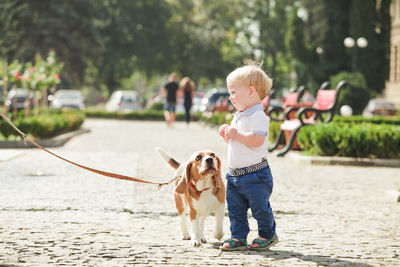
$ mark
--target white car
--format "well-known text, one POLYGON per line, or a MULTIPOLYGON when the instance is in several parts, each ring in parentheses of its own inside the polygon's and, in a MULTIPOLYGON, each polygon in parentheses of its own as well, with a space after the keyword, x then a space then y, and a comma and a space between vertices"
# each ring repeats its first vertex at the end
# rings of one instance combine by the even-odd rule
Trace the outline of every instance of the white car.
POLYGON ((373 99, 370 99, 370 100, 367 105, 364 109, 362 115, 366 117, 372 117, 375 115, 385 116, 389 115, 391 116, 395 116, 397 112, 397 109, 395 105, 385 99, 381 98, 377 98, 373 99))
POLYGON ((54 96, 51 103, 51 106, 56 109, 69 108, 82 110, 85 106, 83 100, 83 98, 81 92, 77 90, 73 90, 63 89, 64 90, 59 90, 55 92, 54 96))
POLYGON ((142 110, 142 106, 140 102, 139 103, 139 98, 137 92, 133 91, 116 91, 114 92, 113 92, 109 100, 106 105, 106 110, 109 111, 123 111, 127 112, 132 111, 140 111, 142 110))

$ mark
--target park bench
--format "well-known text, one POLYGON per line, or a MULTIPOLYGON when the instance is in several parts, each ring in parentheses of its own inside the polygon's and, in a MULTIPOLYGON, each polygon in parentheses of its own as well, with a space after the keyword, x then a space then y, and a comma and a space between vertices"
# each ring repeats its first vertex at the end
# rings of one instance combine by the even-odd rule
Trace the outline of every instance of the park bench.
POLYGON ((285 112, 288 108, 292 108, 290 114, 289 113, 289 118, 294 118, 295 116, 295 112, 301 107, 306 106, 301 103, 299 103, 299 100, 304 93, 305 89, 307 88, 303 85, 293 90, 284 98, 284 102, 282 106, 283 107, 273 106, 269 106, 267 109, 267 113, 270 117, 271 120, 278 121, 282 121, 284 120, 285 112))
POLYGON ((337 85, 335 89, 328 89, 330 83, 326 82, 322 84, 317 93, 316 101, 312 107, 303 107, 299 109, 296 114, 296 118, 290 118, 289 115, 292 111, 289 107, 285 112, 285 117, 280 127, 280 130, 272 146, 268 149, 270 152, 274 150, 278 147, 281 137, 285 132, 286 141, 286 145, 278 152, 277 156, 284 156, 292 147, 297 148, 296 136, 302 126, 313 125, 320 123, 327 123, 331 121, 335 115, 339 94, 341 90, 346 84, 346 82, 342 80, 337 85))
POLYGON ((274 89, 270 89, 269 93, 267 95, 262 101, 263 108, 264 112, 268 115, 268 108, 270 107, 270 103, 271 99, 275 97, 275 91, 274 89))

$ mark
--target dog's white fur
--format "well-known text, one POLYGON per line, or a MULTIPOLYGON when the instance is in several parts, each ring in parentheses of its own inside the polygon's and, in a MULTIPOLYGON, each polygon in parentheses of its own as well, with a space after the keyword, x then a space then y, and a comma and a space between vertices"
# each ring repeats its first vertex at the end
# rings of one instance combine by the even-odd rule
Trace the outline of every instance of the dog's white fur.
POLYGON ((216 223, 214 231, 214 237, 220 240, 223 236, 223 221, 225 210, 225 187, 221 177, 221 161, 211 150, 204 150, 193 153, 185 165, 181 165, 172 158, 161 148, 157 148, 158 153, 167 164, 176 170, 175 177, 176 176, 174 194, 175 204, 178 212, 181 229, 182 239, 186 240, 191 239, 192 246, 199 246, 203 243, 207 242, 204 236, 204 224, 207 217, 214 211, 215 215, 216 223), (185 218, 188 211, 191 222, 191 235, 190 237, 185 218))

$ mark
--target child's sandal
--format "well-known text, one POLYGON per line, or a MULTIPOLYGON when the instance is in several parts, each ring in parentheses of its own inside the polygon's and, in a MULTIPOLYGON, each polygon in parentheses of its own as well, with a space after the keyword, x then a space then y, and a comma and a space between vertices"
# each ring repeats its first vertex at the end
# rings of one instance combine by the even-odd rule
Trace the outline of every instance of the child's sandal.
POLYGON ((238 251, 247 250, 247 243, 246 239, 240 239, 236 240, 232 239, 226 239, 222 244, 220 248, 223 251, 238 251), (226 243, 229 243, 229 247, 225 247, 222 245, 226 243))
POLYGON ((258 238, 254 239, 252 243, 249 247, 250 250, 259 251, 267 250, 268 249, 278 243, 279 240, 276 234, 272 238, 268 239, 260 239, 258 238), (251 246, 255 244, 259 245, 257 246, 251 246))

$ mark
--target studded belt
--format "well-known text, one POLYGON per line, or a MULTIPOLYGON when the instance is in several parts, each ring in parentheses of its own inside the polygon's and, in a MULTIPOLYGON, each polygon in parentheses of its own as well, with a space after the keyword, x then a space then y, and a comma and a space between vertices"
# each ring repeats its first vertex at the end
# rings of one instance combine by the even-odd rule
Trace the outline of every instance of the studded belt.
POLYGON ((229 174, 233 176, 240 176, 251 173, 255 172, 264 168, 268 166, 268 162, 267 159, 263 158, 261 162, 247 167, 241 168, 229 168, 229 174))

